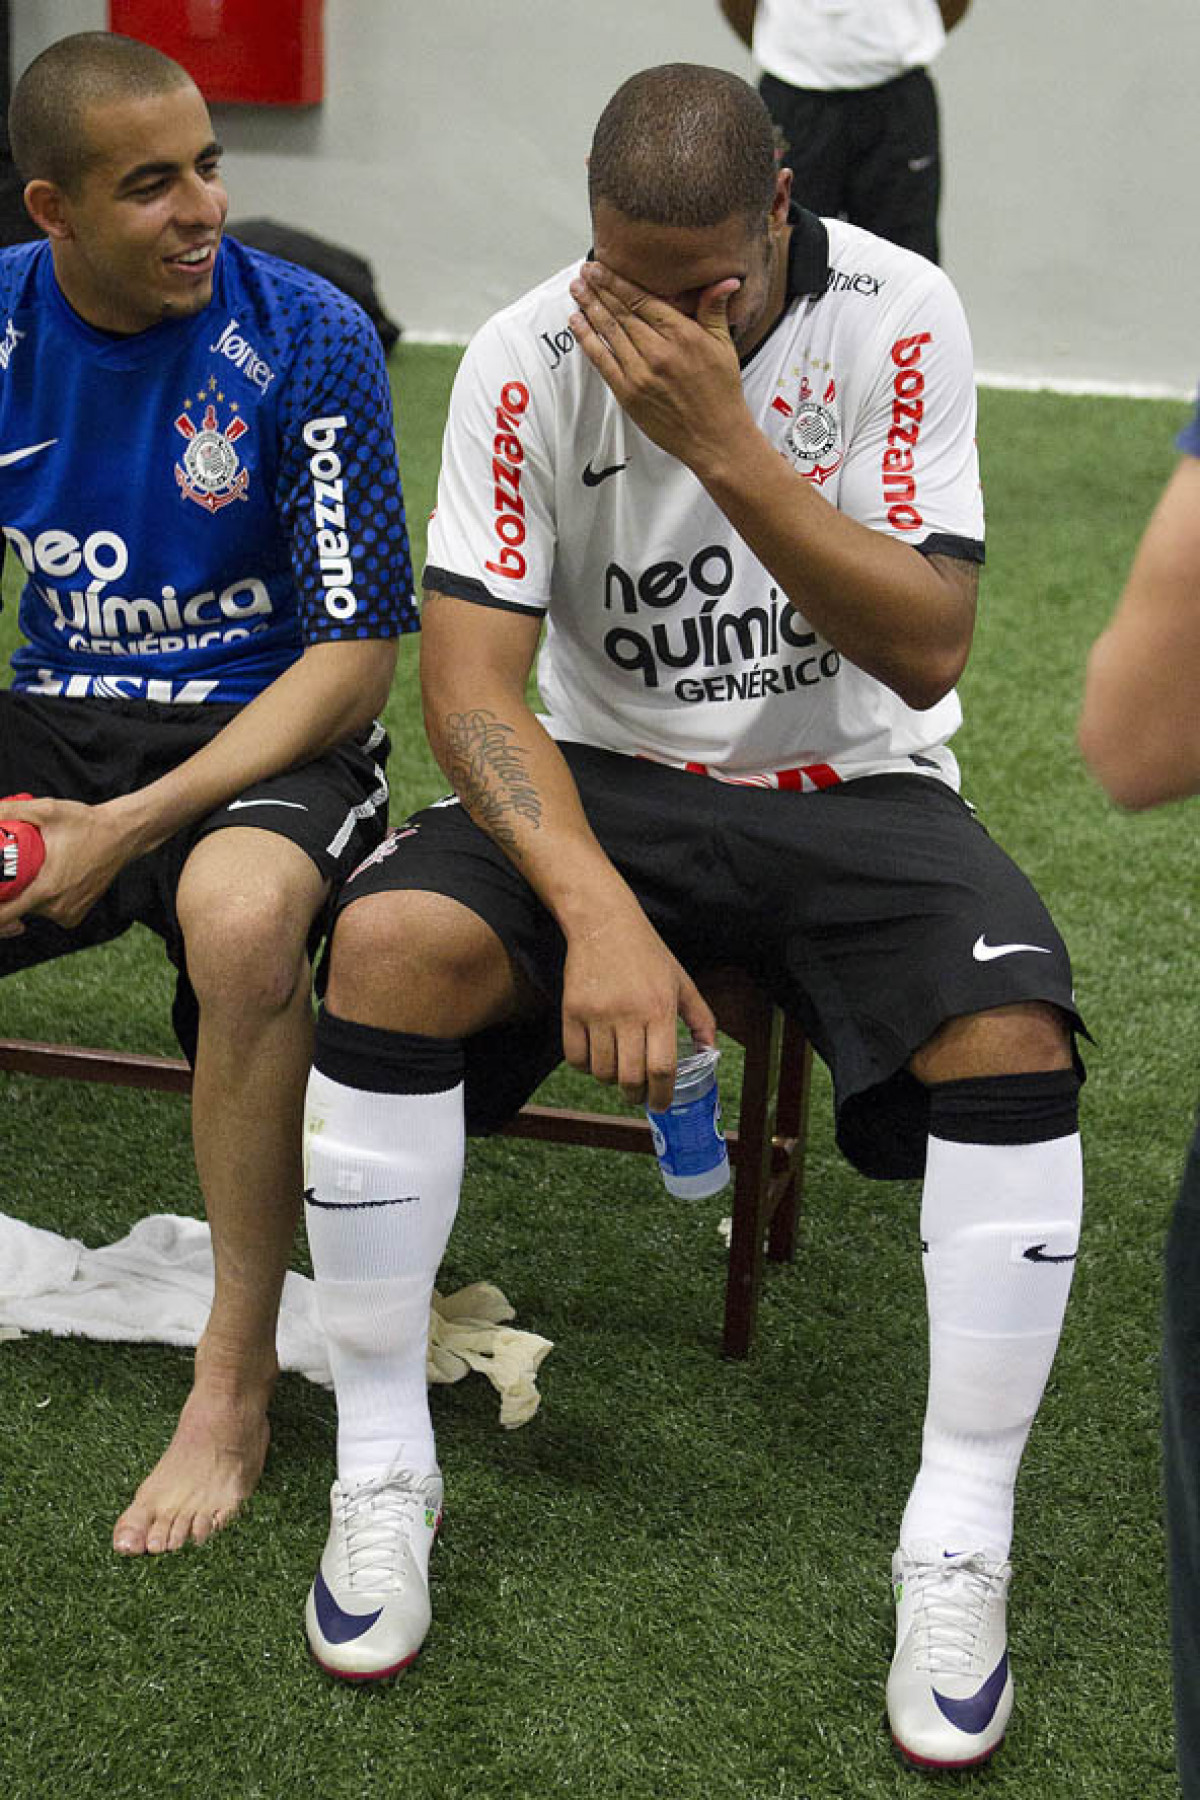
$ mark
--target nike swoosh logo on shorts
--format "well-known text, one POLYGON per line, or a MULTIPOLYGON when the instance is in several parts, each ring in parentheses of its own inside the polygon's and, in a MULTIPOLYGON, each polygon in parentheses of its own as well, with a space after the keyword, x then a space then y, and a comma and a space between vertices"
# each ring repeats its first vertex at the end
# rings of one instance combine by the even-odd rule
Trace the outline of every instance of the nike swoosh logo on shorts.
POLYGON ((972 956, 977 961, 986 962, 1020 952, 1030 952, 1040 954, 1053 954, 1049 948, 1023 943, 1017 943, 990 945, 986 942, 985 934, 980 934, 972 948, 972 956))
POLYGON ((281 799, 238 799, 227 804, 226 810, 266 806, 275 806, 286 807, 299 810, 309 810, 304 803, 289 802, 281 799))
POLYGON ((609 478, 623 471, 628 465, 627 461, 598 470, 592 469, 590 459, 583 472, 582 479, 585 486, 596 487, 609 478))
POLYGON ((59 442, 58 438, 6 452, 0 453, 0 467, 5 467, 21 461, 59 442))

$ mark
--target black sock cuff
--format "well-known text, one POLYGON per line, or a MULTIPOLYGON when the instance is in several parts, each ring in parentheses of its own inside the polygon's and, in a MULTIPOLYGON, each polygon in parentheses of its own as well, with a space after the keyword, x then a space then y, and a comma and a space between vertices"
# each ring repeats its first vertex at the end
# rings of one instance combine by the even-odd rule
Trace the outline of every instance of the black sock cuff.
POLYGON ((1080 1078, 1073 1069, 974 1078, 930 1085, 929 1135, 952 1142, 1004 1145, 1040 1142, 1075 1134, 1078 1128, 1080 1078))
POLYGON ((449 1091, 460 1084, 464 1078, 465 1058, 461 1040, 387 1031, 342 1019, 323 1006, 318 1015, 312 1067, 343 1086, 376 1093, 420 1094, 449 1091))

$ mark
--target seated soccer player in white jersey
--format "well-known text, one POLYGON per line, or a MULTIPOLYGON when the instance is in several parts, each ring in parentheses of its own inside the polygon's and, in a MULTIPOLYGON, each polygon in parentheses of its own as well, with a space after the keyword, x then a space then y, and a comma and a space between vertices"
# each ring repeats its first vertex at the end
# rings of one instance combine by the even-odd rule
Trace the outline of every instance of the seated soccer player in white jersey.
POLYGON ((0 528, 24 576, 11 688, 0 692, 0 794, 34 794, 1 810, 41 829, 46 861, 30 887, 0 903, 0 977, 116 937, 137 921, 159 934, 177 971, 175 1030, 194 1065, 193 1140, 214 1246, 216 1289, 190 1395, 169 1446, 115 1525, 114 1548, 125 1554, 157 1553, 209 1537, 254 1491, 266 1454, 278 1300, 301 1206, 300 1129, 312 1034, 309 953, 334 883, 379 841, 386 824, 385 735, 373 719, 388 694, 398 633, 416 626, 386 366, 368 317, 329 283, 223 238, 227 202, 208 108, 186 71, 153 48, 117 34, 88 31, 51 44, 19 78, 10 110, 10 135, 28 209, 47 239, 0 251, 0 528))
POLYGON ((893 1736, 914 1764, 955 1769, 986 1760, 1003 1737, 1013 1700, 1004 1633, 1015 1475, 1054 1355, 1071 1280, 1082 1205, 1075 1014, 1067 954, 1043 903, 958 796, 955 684, 970 649, 982 539, 971 350, 960 305, 944 273, 914 254, 794 207, 762 101, 747 84, 720 70, 673 64, 634 76, 603 111, 589 158, 592 252, 492 318, 467 351, 454 389, 425 579, 423 681, 430 738, 458 797, 416 815, 342 890, 309 1093, 308 1230, 338 1389, 339 1441, 331 1530, 307 1609, 310 1643, 323 1666, 350 1678, 388 1675, 416 1655, 430 1620, 426 1565, 443 1498, 423 1380, 429 1294, 456 1208, 465 1130, 496 1128, 560 1058, 661 1107, 672 1092, 678 1018, 705 1044, 715 1020, 689 969, 741 963, 798 1015, 833 1072, 839 1144, 868 1176, 925 1178, 912 1251, 925 1257, 931 1362, 923 1451, 892 1559, 898 1642, 886 1692, 893 1736), (541 719, 526 704, 526 681, 544 623, 541 719))

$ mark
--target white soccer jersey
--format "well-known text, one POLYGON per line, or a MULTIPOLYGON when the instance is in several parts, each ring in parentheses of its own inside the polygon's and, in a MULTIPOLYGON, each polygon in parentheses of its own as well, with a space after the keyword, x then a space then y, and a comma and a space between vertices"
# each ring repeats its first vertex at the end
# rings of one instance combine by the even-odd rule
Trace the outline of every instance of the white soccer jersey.
MULTIPOLYGON (((437 508, 430 527, 425 586, 480 603, 548 615, 537 678, 553 736, 702 770, 728 780, 807 788, 870 773, 921 770, 957 784, 957 767, 947 742, 961 720, 956 696, 917 712, 811 630, 685 464, 654 445, 627 417, 569 331, 571 266, 492 318, 469 346, 456 380, 445 436, 437 508)), ((850 225, 798 213, 793 226, 786 311, 742 369, 747 404, 768 440, 825 499, 864 524, 923 550, 982 561, 983 520, 974 437, 975 407, 971 349, 960 302, 937 266, 850 225)))

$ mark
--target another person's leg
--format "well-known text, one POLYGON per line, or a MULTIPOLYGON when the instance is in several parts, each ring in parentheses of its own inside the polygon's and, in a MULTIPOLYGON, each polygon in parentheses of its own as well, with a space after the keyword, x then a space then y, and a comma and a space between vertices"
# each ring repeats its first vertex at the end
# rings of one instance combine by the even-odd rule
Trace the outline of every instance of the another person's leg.
POLYGON ((1163 1397, 1163 1443, 1173 1661, 1177 1764, 1184 1800, 1200 1800, 1200 1127, 1197 1123, 1167 1239, 1164 1284, 1163 1397))
POLYGON ((437 1470, 425 1383, 425 1349, 432 1289, 456 1211, 464 1158, 464 1040, 511 1015, 517 1006, 515 976, 499 938, 479 916, 455 900, 419 890, 366 895, 340 912, 332 940, 327 986, 308 1093, 305 1132, 307 1223, 321 1313, 328 1337, 338 1400, 338 1474, 344 1483, 382 1476, 396 1464, 426 1474, 437 1470))
POLYGON ((386 737, 378 729, 361 743, 343 745, 306 765, 259 783, 206 819, 195 833, 164 847, 155 911, 141 914, 163 937, 179 972, 174 1018, 177 1035, 194 1066, 193 1131, 197 1170, 212 1233, 216 1280, 212 1312, 197 1352, 194 1387, 168 1449, 116 1524, 113 1546, 127 1555, 171 1549, 203 1539, 229 1519, 258 1483, 268 1442, 267 1407, 277 1373, 275 1342, 278 1303, 301 1204, 303 1100, 313 1039, 310 955, 329 893, 378 842, 386 823, 386 737), (247 828, 245 804, 260 808, 247 828))
POLYGON ((892 1572, 897 1604, 897 1649, 887 1689, 893 1736, 910 1761, 930 1767, 962 1767, 987 1759, 1004 1736, 1013 1694, 1005 1642, 1014 1494, 1018 1470, 1057 1348, 1075 1264, 1082 1211, 1082 1161, 1078 1125, 1078 1085, 1067 1028, 1054 1007, 1028 1003, 952 1020, 913 1058, 911 1067, 929 1090, 929 1132, 921 1211, 921 1236, 928 1311, 930 1365, 920 1468, 905 1510, 892 1572))
POLYGON ((920 1234, 929 1310, 930 1365, 921 1464, 904 1516, 893 1566, 897 1595, 897 1650, 887 1687, 893 1736, 912 1762, 954 1768, 985 1760, 1002 1740, 1012 1700, 1004 1636, 1014 1487, 1022 1453, 1054 1356, 1075 1261, 1082 1205, 1077 1071, 1071 1037, 1077 1021, 1066 949, 1037 893, 950 790, 937 780, 889 775, 798 798, 793 822, 782 826, 775 860, 789 882, 782 961, 815 1043, 833 1069, 839 1144, 861 1172, 877 1178, 924 1176, 920 1234))
POLYGON ((906 1509, 902 1540, 936 1542, 939 1551, 985 1545, 1007 1556, 1012 1536, 1013 1492, 1021 1454, 1048 1376, 1073 1276, 1082 1207, 1082 1162, 1078 1128, 1078 1082, 1066 1024, 1053 1006, 1025 1003, 949 1020, 916 1055, 910 1065, 929 1093, 929 1132, 922 1201, 921 1232, 931 1328, 930 1396, 922 1466, 906 1509))
POLYGON ((202 1542, 233 1515, 259 1482, 268 1442, 267 1408, 278 1371, 275 1338, 279 1299, 299 1215, 302 1195, 301 1138, 303 1099, 312 1046, 311 982, 306 943, 329 884, 303 849, 270 831, 236 829, 205 836, 189 858, 178 892, 178 911, 187 953, 187 973, 200 1005, 192 1109, 196 1167, 212 1234, 215 1280, 213 1308, 195 1357, 195 1382, 169 1446, 116 1524, 113 1547, 126 1555, 173 1550, 190 1540, 202 1542))
MULTIPOLYGON (((430 1295, 457 1206, 465 1134, 498 1130, 561 1059, 562 933, 509 860, 455 802, 429 807, 385 841, 339 895, 306 1115, 307 1224, 318 1298, 338 1400, 338 1478, 331 1495, 331 1530, 305 1612, 310 1645, 321 1666, 348 1679, 384 1678, 414 1659, 429 1625, 428 1560, 443 1495, 425 1384, 430 1295)), ((693 901, 705 881, 712 912, 726 911, 713 889, 707 810, 717 783, 624 756, 569 745, 565 752, 596 836, 638 894, 649 872, 650 919, 681 956, 662 905, 676 886, 698 931, 710 913, 693 901)))
MULTIPOLYGON (((427 1568, 444 1496, 427 1396, 426 1353, 432 1291, 456 1212, 465 1150, 465 1069, 472 1048, 500 1027, 506 1044, 492 1065, 479 1126, 492 1129, 518 1108, 546 1068, 523 1058, 521 1014, 538 1012, 529 978, 544 964, 550 982, 558 955, 555 929, 519 876, 458 807, 431 809, 398 834, 344 889, 332 938, 305 1118, 306 1218, 320 1313, 329 1351, 338 1408, 337 1478, 331 1492, 331 1526, 305 1611, 313 1655, 328 1671, 349 1679, 385 1679, 414 1660, 431 1622, 427 1568), (462 900, 404 880, 457 887, 462 900), (426 854, 448 837, 449 851, 426 854)), ((528 1035, 540 1047, 548 1033, 536 1019, 528 1035)))

